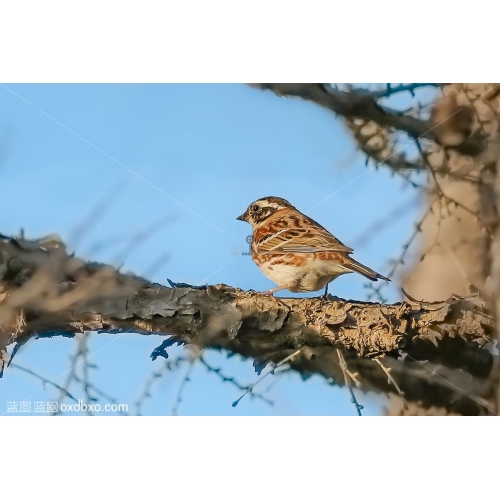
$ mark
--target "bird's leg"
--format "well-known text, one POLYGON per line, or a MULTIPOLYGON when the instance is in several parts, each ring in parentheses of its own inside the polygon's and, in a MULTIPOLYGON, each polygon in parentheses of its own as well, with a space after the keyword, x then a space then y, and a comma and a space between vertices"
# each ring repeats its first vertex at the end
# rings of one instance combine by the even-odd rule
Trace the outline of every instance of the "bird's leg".
POLYGON ((273 294, 280 291, 281 290, 287 290, 288 288, 289 287, 294 285, 294 283, 288 283, 285 285, 276 287, 266 291, 267 292, 259 292, 263 295, 267 297, 272 297, 275 301, 280 303, 283 307, 286 307, 290 312, 292 308, 284 303, 279 297, 275 297, 273 294))
POLYGON ((283 290, 288 289, 296 285, 296 281, 294 281, 279 287, 273 288, 264 292, 259 292, 263 295, 266 296, 270 296, 272 297, 279 303, 290 311, 291 307, 284 303, 280 298, 274 297, 273 293, 283 290))
POLYGON ((288 289, 289 284, 282 286, 274 288, 273 288, 262 293, 266 295, 270 295, 273 296, 273 294, 279 291, 287 289, 288 289))
POLYGON ((284 290, 297 291, 292 289, 297 286, 297 280, 294 279, 284 285, 265 291, 267 292, 262 292, 266 295, 270 295, 273 296, 273 294, 279 291, 284 290))
POLYGON ((325 291, 321 298, 321 306, 323 306, 327 301, 328 303, 328 282, 325 288, 325 291))

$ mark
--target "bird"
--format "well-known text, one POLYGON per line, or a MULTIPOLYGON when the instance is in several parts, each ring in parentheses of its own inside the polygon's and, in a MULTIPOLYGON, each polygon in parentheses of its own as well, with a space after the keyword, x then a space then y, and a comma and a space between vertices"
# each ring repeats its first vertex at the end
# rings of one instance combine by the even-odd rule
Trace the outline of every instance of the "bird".
POLYGON ((268 278, 278 286, 263 293, 271 295, 281 290, 288 290, 295 293, 317 291, 325 287, 324 298, 328 293, 328 284, 343 274, 358 273, 372 281, 391 280, 353 259, 350 255, 354 250, 345 245, 326 229, 311 218, 302 213, 286 200, 280 197, 268 196, 259 199, 250 204, 245 212, 236 219, 249 223, 252 227, 251 255, 254 262, 268 278))

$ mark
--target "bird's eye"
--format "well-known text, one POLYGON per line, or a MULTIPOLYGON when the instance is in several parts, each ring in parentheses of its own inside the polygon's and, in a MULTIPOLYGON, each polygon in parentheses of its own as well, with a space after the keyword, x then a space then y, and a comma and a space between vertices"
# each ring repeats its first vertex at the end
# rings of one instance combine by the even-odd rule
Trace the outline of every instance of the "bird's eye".
POLYGON ((253 213, 257 213, 259 210, 259 206, 257 205, 253 205, 251 209, 253 213))

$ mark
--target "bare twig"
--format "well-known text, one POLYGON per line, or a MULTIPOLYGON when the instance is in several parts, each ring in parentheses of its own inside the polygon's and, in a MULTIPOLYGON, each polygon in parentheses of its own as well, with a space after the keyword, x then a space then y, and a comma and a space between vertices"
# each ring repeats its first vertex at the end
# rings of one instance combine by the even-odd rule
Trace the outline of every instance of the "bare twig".
POLYGON ((374 358, 374 360, 382 369, 386 375, 387 377, 388 383, 392 384, 395 388, 398 394, 402 399, 403 405, 403 407, 405 410, 409 408, 408 407, 406 401, 404 397, 404 393, 400 388, 396 381, 392 376, 390 373, 390 368, 385 367, 379 358, 374 358))
MULTIPOLYGON (((415 94, 415 90, 422 88, 431 87, 438 88, 443 85, 439 83, 419 83, 401 84, 393 86, 392 84, 388 83, 385 89, 377 91, 366 90, 367 93, 375 98, 382 98, 389 97, 395 94, 403 92, 409 92, 414 98, 415 94)), ((365 92, 365 90, 356 88, 357 91, 365 92)))
POLYGON ((161 368, 152 372, 151 373, 144 386, 143 390, 141 394, 135 403, 136 411, 136 415, 142 415, 142 408, 146 400, 152 397, 152 389, 155 383, 160 380, 167 371, 171 371, 180 368, 182 364, 188 361, 187 357, 180 356, 180 357, 165 360, 161 368))
POLYGON ((399 218, 405 215, 412 210, 415 209, 420 200, 420 196, 416 196, 409 200, 405 200, 403 203, 392 209, 377 220, 369 227, 363 229, 362 232, 349 243, 352 247, 357 249, 368 244, 371 239, 378 236, 399 218))
MULTIPOLYGON (((82 380, 83 384, 83 390, 86 397, 86 402, 88 406, 92 400, 94 403, 98 399, 91 395, 91 389, 93 386, 90 382, 89 374, 90 364, 88 360, 88 344, 89 332, 84 332, 78 340, 80 345, 79 352, 81 352, 80 356, 82 359, 82 364, 83 380, 79 379, 74 372, 74 377, 77 382, 82 380)), ((87 413, 91 413, 89 409, 87 413)))
MULTIPOLYGON (((224 383, 228 383, 232 385, 238 389, 242 391, 248 391, 250 388, 250 386, 245 386, 236 381, 234 377, 230 377, 226 376, 222 373, 220 368, 215 368, 208 364, 204 358, 204 357, 200 355, 199 359, 202 365, 204 365, 210 373, 214 373, 224 383)), ((250 392, 251 398, 259 399, 268 405, 273 406, 273 402, 264 396, 258 393, 250 392)))
POLYGON ((45 384, 53 387, 65 394, 65 396, 78 403, 78 401, 67 389, 48 379, 38 374, 32 370, 24 367, 15 363, 11 363, 11 367, 15 368, 29 374, 34 377, 40 380, 45 384))
POLYGON ((192 355, 189 361, 189 365, 186 372, 184 377, 179 387, 175 403, 172 409, 172 415, 178 415, 178 410, 182 401, 183 394, 187 383, 190 381, 190 376, 194 367, 195 362, 197 361, 198 357, 192 355))
MULTIPOLYGON (((110 403, 117 405, 118 409, 118 413, 127 417, 129 414, 128 412, 121 409, 118 400, 110 395, 103 391, 92 383, 90 383, 89 388, 97 394, 97 396, 101 397, 110 403)), ((83 384, 83 381, 76 373, 74 377, 76 382, 83 384)), ((98 401, 98 398, 94 398, 93 401, 98 401)))
MULTIPOLYGON (((400 265, 404 265, 406 256, 411 246, 414 242, 421 231, 422 226, 427 217, 432 213, 432 207, 435 200, 433 200, 428 206, 424 213, 421 217, 419 221, 415 226, 415 228, 409 238, 403 246, 400 254, 397 259, 394 259, 392 265, 386 275, 388 278, 392 279, 400 265)), ((385 281, 380 284, 375 285, 369 284, 368 287, 370 291, 368 295, 368 300, 371 300, 375 296, 384 302, 384 300, 380 292, 383 287, 388 283, 390 283, 385 281)))
POLYGON ((231 404, 235 408, 243 398, 247 394, 251 393, 256 386, 270 374, 274 374, 276 369, 281 366, 290 361, 298 354, 300 353, 300 349, 299 349, 275 365, 274 365, 272 369, 261 377, 260 377, 258 381, 248 386, 242 396, 241 396, 231 404))
POLYGON ((344 357, 340 349, 337 349, 337 353, 339 360, 339 364, 342 370, 344 377, 345 384, 349 391, 351 395, 351 401, 354 405, 356 409, 358 417, 362 415, 363 406, 358 403, 353 390, 352 383, 355 383, 356 387, 361 386, 360 382, 357 380, 356 375, 358 374, 353 374, 348 370, 346 362, 344 357))

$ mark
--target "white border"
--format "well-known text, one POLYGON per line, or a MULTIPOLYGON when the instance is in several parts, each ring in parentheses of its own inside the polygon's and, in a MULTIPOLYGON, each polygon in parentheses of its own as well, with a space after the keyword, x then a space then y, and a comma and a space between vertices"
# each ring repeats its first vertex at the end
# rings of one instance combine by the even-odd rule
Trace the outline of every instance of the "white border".
POLYGON ((497 419, 483 418, 479 428, 471 418, 410 417, 404 418, 308 417, 140 417, 120 418, 116 417, 14 418, 5 417, 2 447, 3 463, 2 492, 12 493, 21 498, 36 498, 101 497, 106 493, 115 498, 186 498, 302 498, 484 498, 489 498, 494 490, 498 467, 495 457, 500 447, 497 419))
POLYGON ((237 2, 233 0, 133 1, 16 0, 2 3, 0 18, 0 82, 224 82, 309 81, 329 82, 426 81, 497 81, 496 55, 498 24, 490 2, 479 0, 468 6, 423 0, 411 4, 394 0, 342 2, 327 0, 254 0, 250 2, 237 2))

